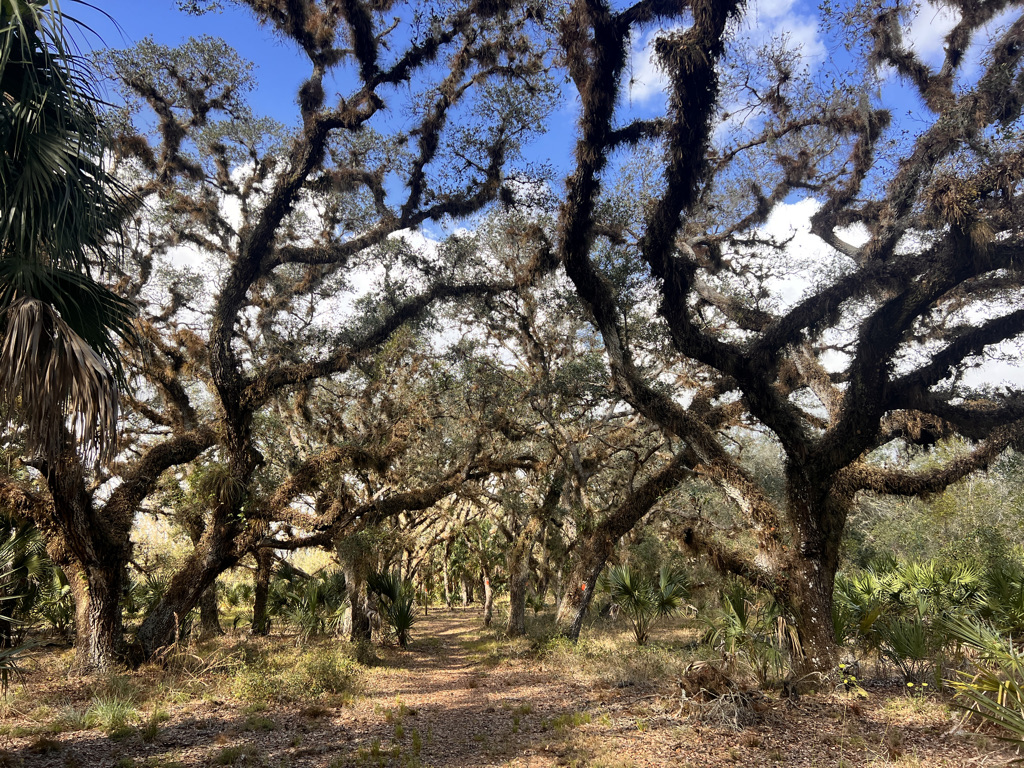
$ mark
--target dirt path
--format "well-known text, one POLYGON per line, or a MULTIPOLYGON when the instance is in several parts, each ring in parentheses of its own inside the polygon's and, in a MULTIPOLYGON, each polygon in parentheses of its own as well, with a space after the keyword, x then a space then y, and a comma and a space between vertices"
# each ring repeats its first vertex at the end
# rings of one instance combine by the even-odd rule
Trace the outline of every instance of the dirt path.
POLYGON ((865 701, 834 696, 806 697, 795 703, 764 696, 755 710, 716 708, 684 713, 672 676, 630 672, 645 655, 604 659, 608 673, 595 675, 589 653, 564 655, 562 661, 529 653, 527 645, 496 641, 494 633, 482 634, 475 613, 432 614, 418 623, 413 648, 380 650, 382 663, 366 673, 355 698, 246 706, 213 680, 188 698, 166 707, 166 719, 148 733, 141 723, 112 738, 95 729, 67 727, 58 712, 62 703, 83 708, 88 701, 88 687, 39 672, 30 675, 17 700, 26 703, 8 712, 0 745, 0 766, 44 768, 128 768, 221 765, 324 768, 397 767, 549 768, 556 766, 611 768, 754 766, 894 766, 906 767, 1002 765, 990 740, 970 735, 951 735, 956 723, 939 699, 913 699, 898 691, 873 691, 865 701), (52 702, 29 712, 23 710, 33 702, 52 702))

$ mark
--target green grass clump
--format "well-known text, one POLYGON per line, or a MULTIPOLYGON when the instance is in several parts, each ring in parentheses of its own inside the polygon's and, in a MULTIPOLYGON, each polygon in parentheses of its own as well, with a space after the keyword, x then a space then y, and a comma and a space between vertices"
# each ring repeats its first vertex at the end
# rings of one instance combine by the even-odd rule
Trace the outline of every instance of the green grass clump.
POLYGON ((300 654, 296 657, 268 659, 258 658, 253 665, 246 664, 236 671, 230 682, 231 694, 248 703, 250 707, 263 706, 270 702, 306 701, 349 692, 353 686, 360 666, 352 657, 333 648, 321 647, 300 654))
POLYGON ((554 730, 559 732, 591 723, 592 718, 589 712, 573 712, 571 713, 564 713, 554 718, 550 722, 550 727, 554 730))
POLYGON ((212 761, 214 765, 234 765, 239 763, 250 764, 258 764, 258 758, 261 756, 258 750, 254 745, 244 744, 224 748, 215 755, 212 761))
POLYGON ((253 715, 246 718, 243 726, 243 730, 248 731, 270 731, 275 729, 276 725, 272 719, 263 716, 253 715))
POLYGON ((122 738, 130 732, 131 727, 139 718, 139 713, 132 701, 113 696, 95 697, 85 713, 84 722, 89 728, 99 728, 113 738, 122 738))

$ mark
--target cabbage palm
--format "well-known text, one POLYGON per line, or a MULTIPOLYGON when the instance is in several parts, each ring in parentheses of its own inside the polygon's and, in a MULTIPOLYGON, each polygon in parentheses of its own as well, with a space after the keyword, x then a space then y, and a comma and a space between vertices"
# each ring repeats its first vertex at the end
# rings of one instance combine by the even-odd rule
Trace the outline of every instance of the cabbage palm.
POLYGON ((81 446, 94 446, 107 456, 112 448, 117 414, 117 360, 115 334, 124 337, 130 331, 131 304, 94 281, 89 268, 104 265, 113 250, 109 246, 130 200, 103 167, 102 131, 95 111, 99 101, 78 59, 71 53, 62 29, 66 18, 55 4, 40 0, 0 0, 0 398, 10 416, 16 408, 25 422, 28 447, 52 458, 63 446, 68 435, 81 446), (103 360, 114 364, 113 375, 103 360))

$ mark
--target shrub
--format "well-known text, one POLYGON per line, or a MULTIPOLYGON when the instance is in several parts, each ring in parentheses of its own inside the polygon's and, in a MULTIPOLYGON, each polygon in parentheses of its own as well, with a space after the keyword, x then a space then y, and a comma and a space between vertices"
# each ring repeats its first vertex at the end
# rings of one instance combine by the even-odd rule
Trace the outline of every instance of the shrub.
POLYGON ((415 592, 412 582, 408 580, 402 580, 396 572, 389 573, 372 573, 367 580, 367 586, 380 599, 382 619, 394 634, 399 645, 404 647, 408 644, 412 627, 418 618, 415 608, 415 592))
POLYGON ((720 594, 721 606, 717 615, 705 620, 709 627, 701 640, 718 649, 733 663, 740 658, 744 659, 760 686, 768 685, 772 680, 784 677, 793 657, 802 652, 796 629, 777 603, 768 597, 753 595, 741 581, 734 583, 720 594))
POLYGON ((999 737, 1020 747, 1024 745, 1024 654, 1008 639, 1004 638, 991 627, 965 618, 944 618, 938 622, 947 636, 975 652, 977 658, 973 661, 971 670, 958 672, 959 679, 948 681, 955 690, 961 706, 971 713, 1005 729, 1008 733, 999 737))
POLYGON ((315 696, 340 693, 350 689, 357 670, 356 662, 351 658, 343 654, 325 649, 309 655, 301 665, 303 689, 311 695, 315 696))
POLYGON ((688 594, 681 575, 665 566, 660 570, 657 583, 635 571, 627 565, 612 567, 607 578, 607 588, 614 602, 618 604, 629 622, 638 645, 647 644, 651 627, 658 618, 678 612, 688 594))

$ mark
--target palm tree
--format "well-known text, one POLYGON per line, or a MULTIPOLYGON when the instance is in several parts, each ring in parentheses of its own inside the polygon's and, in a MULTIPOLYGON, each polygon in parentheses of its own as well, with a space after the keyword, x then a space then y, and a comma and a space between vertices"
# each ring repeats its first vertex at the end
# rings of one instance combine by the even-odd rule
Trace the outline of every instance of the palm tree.
POLYGON ((129 335, 133 305, 96 282, 90 270, 104 266, 116 252, 117 229, 132 202, 103 166, 103 133, 97 117, 98 98, 79 59, 70 52, 63 23, 74 20, 62 14, 56 3, 43 0, 0 0, 0 401, 9 420, 16 412, 22 417, 28 449, 52 459, 68 444, 96 449, 101 457, 110 456, 114 445, 120 372, 115 337, 129 335))

